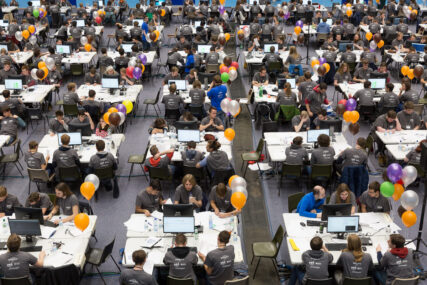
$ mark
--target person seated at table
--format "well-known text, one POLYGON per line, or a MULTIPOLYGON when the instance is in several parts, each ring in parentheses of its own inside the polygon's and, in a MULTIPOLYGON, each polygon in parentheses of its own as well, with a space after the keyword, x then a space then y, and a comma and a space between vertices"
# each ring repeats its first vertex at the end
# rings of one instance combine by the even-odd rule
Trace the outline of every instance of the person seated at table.
POLYGON ((404 62, 408 65, 409 65, 420 62, 419 61, 419 55, 413 46, 411 46, 410 48, 409 46, 408 52, 404 58, 403 59, 404 62))
POLYGON ((335 42, 334 41, 333 35, 329 35, 326 41, 323 43, 322 48, 322 49, 327 50, 329 50, 334 51, 338 49, 338 48, 335 42))
POLYGON ((14 113, 21 117, 24 117, 24 112, 25 106, 22 100, 18 98, 11 98, 10 95, 10 90, 5 89, 4 91, 3 89, 2 96, 4 97, 4 101, 1 103, 0 104, 0 108, 3 109, 8 107, 12 110, 14 110, 14 113))
POLYGON ((144 214, 148 217, 152 215, 150 214, 155 211, 160 211, 162 205, 166 203, 166 200, 163 199, 161 192, 162 191, 161 186, 160 180, 156 179, 151 179, 148 187, 144 189, 139 192, 136 198, 135 207, 135 213, 140 213, 144 214))
MULTIPOLYGON (((305 100, 310 92, 312 92, 313 88, 317 86, 317 85, 312 79, 311 80, 312 76, 311 72, 307 71, 308 72, 305 72, 303 77, 299 77, 300 81, 301 80, 298 85, 298 94, 299 102, 305 102, 305 100)), ((288 77, 284 77, 282 78, 286 78, 288 77)), ((280 76, 281 75, 277 76, 280 77, 280 76)))
POLYGON ((126 71, 126 68, 122 67, 121 69, 120 67, 120 80, 119 84, 122 86, 126 86, 131 85, 131 86, 135 84, 137 80, 134 78, 129 78, 126 71))
POLYGON ((15 69, 11 67, 11 62, 7 61, 3 63, 3 69, 0 70, 0 76, 1 84, 4 84, 6 78, 7 78, 11 75, 16 75, 17 73, 15 69))
POLYGON ((168 95, 164 95, 162 99, 162 103, 165 104, 165 109, 166 113, 176 112, 178 118, 180 113, 180 109, 181 109, 184 102, 181 96, 177 95, 176 92, 176 85, 177 84, 173 83, 169 85, 169 93, 168 95))
POLYGON ((11 194, 9 194, 6 187, 4 186, 0 186, 0 218, 6 216, 11 216, 14 212, 14 208, 17 207, 22 207, 22 206, 15 195, 11 194))
POLYGON ((6 106, 2 109, 3 115, 4 116, 0 116, 0 123, 1 127, 0 131, 0 135, 5 135, 10 137, 8 141, 6 141, 5 146, 8 146, 16 140, 18 136, 18 128, 19 126, 23 128, 26 126, 25 122, 18 116, 17 115, 13 115, 10 108, 6 106))
POLYGON ((290 278, 289 285, 296 285, 298 280, 301 284, 305 284, 308 279, 312 279, 316 280, 320 279, 324 280, 329 278, 329 273, 328 268, 333 260, 333 256, 328 250, 325 246, 321 237, 316 236, 311 239, 310 244, 311 250, 308 250, 303 253, 301 259, 302 257, 303 266, 292 266, 292 273, 290 278), (305 273, 303 272, 305 267, 305 273))
POLYGON ((415 149, 413 149, 407 153, 404 159, 404 162, 413 165, 420 165, 421 154, 422 148, 422 144, 426 143, 427 141, 427 140, 422 140, 419 144, 415 149))
POLYGON ((25 207, 34 208, 40 208, 42 211, 43 215, 48 215, 52 210, 54 205, 53 204, 48 195, 48 194, 40 192, 32 192, 27 198, 25 203, 25 207))
POLYGON ((101 84, 101 79, 99 75, 98 75, 96 70, 93 66, 89 71, 89 73, 86 73, 85 78, 84 76, 84 81, 86 85, 94 85, 101 84))
POLYGON ((303 76, 303 70, 301 64, 302 57, 301 56, 297 51, 296 47, 295 46, 291 46, 289 50, 289 55, 286 60, 285 65, 288 65, 289 70, 290 74, 298 75, 299 76, 303 76))
POLYGON ((400 111, 397 115, 397 119, 403 131, 404 130, 417 130, 420 128, 421 120, 419 115, 415 112, 414 111, 414 103, 410 101, 406 101, 404 105, 404 110, 400 111))
POLYGON ((261 44, 260 36, 258 34, 254 34, 252 37, 252 39, 249 43, 248 48, 248 52, 257 51, 262 49, 261 44))
POLYGON ((285 162, 286 164, 297 165, 302 165, 305 163, 304 162, 308 161, 308 154, 306 149, 302 147, 303 138, 299 136, 298 136, 293 139, 292 143, 288 148, 287 146, 285 151, 286 155, 286 159, 285 162))
POLYGON ((414 103, 414 104, 418 104, 419 100, 419 92, 415 91, 416 90, 411 89, 411 81, 406 78, 407 79, 403 79, 402 82, 401 88, 399 93, 400 101, 403 103, 410 101, 414 103))
POLYGON ((371 89, 371 81, 367 80, 363 82, 363 86, 364 88, 357 91, 352 97, 353 98, 358 101, 359 107, 362 106, 372 106, 374 105, 374 101, 375 91, 371 89))
POLYGON ((82 101, 82 105, 85 111, 86 109, 91 116, 95 118, 99 117, 99 114, 105 112, 108 106, 109 105, 106 105, 102 102, 95 99, 96 97, 96 91, 91 89, 88 92, 88 96, 82 101))
POLYGON ((386 88, 385 89, 386 93, 382 96, 381 97, 379 104, 382 107, 390 108, 394 108, 398 107, 399 103, 399 98, 397 94, 393 92, 394 88, 394 84, 390 82, 386 84, 386 88))
POLYGON ((184 111, 182 115, 180 116, 178 121, 181 122, 198 122, 198 120, 192 113, 188 111, 184 111))
POLYGON ((330 27, 328 23, 327 25, 327 19, 325 16, 323 19, 322 17, 322 22, 319 23, 316 28, 317 33, 324 34, 329 34, 330 32, 330 27))
POLYGON ((347 44, 346 46, 346 50, 341 55, 341 60, 347 63, 352 63, 356 62, 356 54, 352 52, 352 47, 354 47, 350 44, 347 44))
POLYGON ((186 174, 182 180, 182 184, 177 187, 175 191, 174 198, 174 204, 192 204, 195 209, 199 210, 202 206, 203 195, 201 187, 197 183, 196 178, 191 174, 186 174))
POLYGON ((185 36, 184 35, 180 35, 182 36, 179 36, 179 40, 178 41, 175 45, 174 48, 176 48, 178 50, 184 50, 186 46, 190 45, 190 42, 187 41, 185 36))
POLYGON ((269 64, 274 63, 280 63, 281 65, 283 64, 283 60, 282 59, 278 53, 277 54, 274 46, 271 46, 270 48, 270 52, 265 55, 262 61, 264 63, 268 66, 269 64))
MULTIPOLYGON (((168 54, 167 61, 167 63, 171 72, 173 72, 172 68, 178 66, 178 62, 182 67, 184 64, 184 60, 182 56, 179 52, 177 48, 173 48, 168 54)), ((170 78, 173 79, 181 79, 179 78, 170 78)), ((167 84, 167 81, 166 82, 167 84)))
POLYGON ((68 124, 71 132, 75 131, 79 131, 81 132, 83 136, 90 136, 94 130, 95 126, 89 113, 84 110, 79 110, 78 113, 77 118, 72 119, 68 124))
POLYGON ((165 76, 165 78, 163 80, 163 85, 168 84, 168 81, 171 80, 180 80, 181 78, 178 67, 174 66, 171 68, 171 72, 165 76))
POLYGON ((406 242, 405 238, 399 234, 391 234, 389 238, 388 243, 389 250, 382 254, 382 248, 379 243, 376 248, 377 253, 377 257, 379 265, 376 277, 380 279, 381 284, 385 284, 389 285, 394 283, 393 281, 398 278, 406 279, 414 277, 414 269, 416 266, 414 259, 413 250, 405 246, 406 242))
POLYGON ((133 268, 123 269, 120 275, 119 281, 121 285, 141 284, 148 285, 157 285, 157 281, 156 281, 155 277, 144 271, 144 265, 147 258, 147 254, 144 250, 140 249, 133 252, 132 255, 132 260, 135 264, 133 268))
POLYGON ((364 50, 364 44, 360 37, 360 36, 357 32, 355 35, 354 33, 353 40, 353 49, 356 50, 364 50))
MULTIPOLYGON (((60 87, 62 82, 62 76, 61 72, 57 70, 57 65, 53 65, 52 69, 50 70, 49 71, 47 78, 48 83, 51 85, 55 86, 55 90, 59 90, 60 87)), ((37 84, 37 81, 30 77, 26 80, 26 85, 29 86, 33 86, 33 85, 37 84)), ((26 74, 30 75, 30 72, 28 68, 26 70, 22 69, 21 74, 22 75, 26 75, 26 74)), ((51 99, 51 93, 50 92, 46 99, 48 100, 50 105, 51 99)))
MULTIPOLYGON (((398 49, 403 48, 404 43, 403 34, 402 32, 397 32, 397 36, 396 37, 392 42, 391 44, 394 50, 400 50, 398 49)), ((403 51, 402 49, 401 51, 403 51)))
POLYGON ((336 265, 342 267, 343 271, 339 270, 335 270, 334 275, 337 284, 342 285, 344 278, 366 278, 369 271, 373 271, 374 267, 371 255, 362 251, 362 244, 361 240, 358 235, 354 234, 350 234, 347 238, 347 247, 343 250, 338 259, 336 265))
POLYGON ((0 265, 2 269, 3 278, 21 278, 28 277, 28 284, 32 284, 32 279, 30 271, 30 265, 37 267, 43 267, 44 261, 46 254, 42 249, 38 255, 37 259, 32 253, 20 251, 21 243, 21 238, 16 234, 12 233, 7 240, 7 247, 8 251, 0 255, 0 265))
POLYGON ((214 46, 211 46, 209 53, 207 54, 205 59, 206 65, 211 64, 218 64, 219 60, 219 55, 216 51, 214 46))
POLYGON ((313 125, 314 125, 316 129, 320 129, 320 121, 325 121, 330 119, 327 114, 327 112, 324 108, 317 113, 317 117, 313 120, 313 125))
POLYGON ((167 133, 169 129, 166 121, 162 118, 157 118, 154 122, 152 126, 148 129, 148 133, 151 135, 157 134, 162 133, 160 134, 165 134, 167 133))
POLYGON ((199 251, 198 255, 204 263, 204 268, 208 276, 207 277, 209 284, 216 285, 223 285, 226 281, 234 279, 234 264, 235 254, 233 245, 227 245, 230 240, 230 233, 227 231, 221 231, 218 236, 217 244, 218 248, 213 250, 209 252, 206 256, 199 251))
POLYGON ((204 153, 197 150, 196 149, 197 144, 193 141, 191 141, 187 143, 187 148, 185 151, 181 151, 181 156, 183 161, 183 165, 187 167, 196 167, 197 163, 204 159, 204 153))
POLYGON ((213 178, 215 171, 224 171, 232 169, 228 156, 226 152, 220 149, 221 145, 216 139, 214 140, 209 140, 207 144, 206 149, 209 154, 208 156, 205 156, 203 160, 196 164, 197 168, 207 167, 210 172, 213 178))
POLYGON ((174 153, 174 149, 172 148, 168 150, 161 152, 158 149, 156 145, 152 145, 149 151, 152 157, 146 159, 144 163, 144 169, 147 173, 149 169, 149 167, 158 168, 164 168, 168 169, 170 174, 173 175, 175 171, 175 167, 172 165, 170 165, 170 163, 174 153))
POLYGON ((13 62, 13 61, 12 57, 8 54, 8 51, 4 48, 3 47, 0 51, 0 61, 2 65, 5 62, 13 62))
POLYGON ((67 89, 68 91, 65 95, 64 93, 63 99, 64 105, 77 105, 77 104, 81 105, 81 102, 79 97, 77 93, 76 92, 76 84, 73 82, 71 82, 67 84, 67 89))
POLYGON ((50 119, 49 122, 49 134, 52 136, 58 133, 68 132, 69 131, 69 127, 67 123, 69 120, 68 118, 64 118, 64 114, 63 111, 59 110, 58 109, 55 113, 55 118, 50 119))
POLYGON ((368 184, 368 190, 364 191, 359 198, 361 206, 361 213, 372 212, 382 212, 389 213, 391 209, 390 204, 387 198, 382 195, 380 191, 380 182, 375 181, 368 184))
POLYGON ((70 136, 66 134, 63 134, 60 139, 61 139, 61 144, 62 144, 53 154, 52 160, 52 164, 53 168, 57 170, 57 176, 59 173, 59 168, 65 168, 74 167, 76 166, 80 168, 81 163, 80 162, 79 155, 78 157, 77 151, 69 146, 70 140, 70 136))
POLYGON ((338 164, 342 163, 341 168, 339 169, 343 169, 348 166, 366 166, 367 164, 367 154, 365 148, 366 150, 366 139, 361 137, 359 137, 354 148, 348 148, 341 152, 338 159, 338 164))
POLYGON ((336 190, 332 194, 330 198, 329 203, 330 205, 339 204, 352 204, 351 213, 351 215, 354 215, 356 211, 357 204, 355 195, 348 186, 348 185, 344 183, 340 183, 342 184, 339 184, 336 190))
POLYGON ((62 220, 62 223, 73 222, 75 217, 75 216, 79 214, 79 203, 78 199, 75 194, 72 193, 69 187, 66 183, 62 182, 55 186, 55 191, 56 199, 54 205, 54 207, 50 213, 44 218, 51 221, 52 217, 58 213, 67 217, 61 217, 61 219, 55 219, 53 222, 58 225, 62 220))
POLYGON ((50 156, 48 155, 46 156, 46 160, 42 153, 38 152, 38 143, 35 141, 30 141, 29 144, 29 148, 28 152, 24 153, 24 159, 27 164, 27 167, 33 169, 41 169, 46 170, 47 164, 48 160, 49 162, 50 156))
POLYGON ((313 152, 312 152, 310 164, 313 165, 317 164, 324 165, 332 165, 334 161, 335 151, 330 145, 330 138, 328 135, 322 134, 318 136, 317 140, 318 144, 318 148, 313 149, 313 152))
POLYGON ((187 237, 183 234, 177 234, 175 238, 175 243, 174 247, 168 249, 164 257, 163 262, 167 266, 169 266, 169 276, 174 277, 172 278, 189 279, 189 278, 193 279, 194 284, 197 284, 197 278, 194 272, 193 267, 197 266, 198 260, 197 254, 194 250, 193 252, 190 247, 187 247, 187 237))
POLYGON ((324 204, 325 204, 325 190, 322 186, 318 185, 313 188, 313 191, 305 195, 298 204, 296 212, 301 216, 311 218, 320 218, 322 214, 321 211, 320 207, 324 204))
POLYGON ((215 215, 221 218, 225 218, 239 214, 242 211, 236 209, 232 206, 231 201, 232 189, 227 186, 223 183, 219 183, 218 185, 212 187, 211 191, 209 195, 209 201, 211 209, 215 212, 215 215))
POLYGON ((101 55, 99 57, 98 62, 98 66, 113 66, 114 64, 114 60, 110 57, 109 57, 107 53, 107 49, 104 47, 102 48, 101 49, 101 55))
POLYGON ((130 59, 126 56, 123 48, 119 48, 118 53, 119 51, 119 58, 118 56, 115 60, 115 65, 118 66, 122 67, 127 66, 130 59))
POLYGON ((198 69, 192 68, 189 72, 185 77, 185 79, 188 83, 188 84, 192 85, 197 79, 198 81, 197 70, 198 69))
POLYGON ((362 67, 359 67, 355 72, 353 77, 353 81, 362 83, 366 81, 369 81, 370 76, 373 71, 372 68, 369 67, 369 61, 365 59, 363 59, 362 62, 362 67))
POLYGON ((108 124, 106 123, 102 117, 101 116, 99 122, 97 125, 95 132, 96 135, 104 138, 111 135, 114 131, 114 127, 112 127, 108 124))
POLYGON ((284 89, 279 91, 277 97, 277 102, 279 102, 279 105, 297 106, 297 96, 293 91, 292 93, 291 84, 288 82, 286 82, 284 86, 284 89))
POLYGON ((221 120, 217 116, 217 109, 214 107, 210 107, 208 116, 202 119, 202 120, 199 127, 200 131, 213 132, 220 131, 224 131, 224 126, 221 120))
POLYGON ((307 111, 302 111, 300 115, 296 115, 293 117, 291 122, 294 130, 296 132, 305 131, 310 129, 310 125, 311 121, 309 116, 308 115, 307 111))
MULTIPOLYGON (((190 89, 189 94, 190 99, 191 97, 191 101, 190 105, 196 107, 203 106, 205 101, 206 95, 206 93, 204 89, 202 89, 200 81, 196 79, 192 84, 193 89, 190 89)), ((204 107, 203 110, 201 111, 204 111, 204 107)))
POLYGON ((327 98, 327 84, 323 82, 318 85, 318 86, 314 87, 312 91, 308 93, 307 97, 304 102, 307 112, 311 120, 315 119, 317 117, 317 113, 322 109, 322 104, 330 104, 327 98))
POLYGON ((337 71, 334 76, 334 85, 336 90, 344 95, 344 97, 347 97, 347 94, 345 94, 339 85, 340 84, 346 82, 351 82, 352 80, 348 64, 345 62, 343 62, 339 67, 337 71))
POLYGON ((401 129, 400 123, 397 119, 397 115, 395 111, 393 110, 389 110, 386 114, 380 115, 375 121, 373 125, 374 129, 374 131, 383 132, 388 131, 392 131, 393 133, 396 131, 400 131, 401 129))
POLYGON ((264 66, 260 68, 259 72, 255 73, 255 74, 252 80, 252 85, 254 86, 258 86, 258 87, 263 85, 266 86, 269 84, 269 78, 266 67, 264 66))

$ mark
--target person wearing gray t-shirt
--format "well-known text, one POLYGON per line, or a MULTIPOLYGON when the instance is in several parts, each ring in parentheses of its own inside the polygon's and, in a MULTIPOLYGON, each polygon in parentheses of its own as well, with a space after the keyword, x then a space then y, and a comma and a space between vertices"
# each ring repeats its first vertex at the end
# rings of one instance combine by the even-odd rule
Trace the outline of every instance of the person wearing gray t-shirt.
POLYGON ((311 121, 306 111, 302 111, 300 115, 296 115, 292 118, 291 122, 295 132, 305 131, 310 129, 310 125, 311 121))
POLYGON ((400 111, 397 115, 397 118, 399 122, 402 129, 403 130, 417 130, 420 128, 421 120, 419 115, 415 112, 414 111, 414 103, 409 101, 404 104, 404 110, 400 111))
POLYGON ((9 194, 6 187, 2 186, 0 186, 0 217, 7 216, 11 216, 14 212, 14 208, 17 207, 22 207, 22 206, 15 195, 11 194, 9 194))
POLYGON ((356 199, 354 192, 351 191, 347 184, 343 183, 342 183, 340 184, 339 184, 336 190, 332 194, 330 198, 329 203, 330 205, 339 204, 350 204, 352 205, 351 212, 352 216, 356 211, 357 206, 356 199))
POLYGON ((49 161, 50 157, 48 154, 46 157, 46 161, 43 154, 39 152, 38 151, 38 143, 35 141, 30 141, 29 144, 29 150, 24 155, 24 159, 27 164, 28 168, 35 169, 46 169, 47 165, 47 161, 49 161))
POLYGON ((358 138, 357 141, 356 146, 353 148, 348 148, 341 153, 338 160, 340 162, 342 162, 342 169, 343 169, 348 166, 362 166, 362 165, 366 166, 367 162, 367 154, 365 150, 366 146, 366 139, 362 138, 358 138))
POLYGON ((163 261, 165 265, 169 266, 169 276, 176 278, 185 279, 192 278, 195 285, 197 281, 196 276, 194 272, 193 267, 197 265, 198 259, 196 251, 193 251, 192 248, 187 247, 187 239, 184 234, 178 234, 175 238, 175 245, 173 248, 169 248, 165 255, 163 261))
POLYGON ((214 107, 210 107, 209 111, 209 115, 207 117, 203 118, 200 124, 199 130, 209 132, 222 131, 224 130, 224 126, 220 118, 217 118, 217 109, 214 107))
POLYGON ((329 165, 333 164, 335 155, 335 150, 331 147, 330 146, 330 138, 328 135, 322 134, 317 137, 318 148, 313 149, 310 164, 313 165, 317 164, 320 165, 329 165))
POLYGON ((62 182, 55 186, 56 199, 54 207, 50 213, 47 217, 49 221, 55 214, 59 213, 62 215, 61 219, 55 219, 53 222, 58 225, 61 221, 64 223, 74 221, 75 216, 79 213, 79 202, 77 197, 71 191, 68 185, 62 182))
POLYGON ((175 192, 174 199, 174 204, 192 204, 196 208, 201 208, 202 204, 203 195, 201 187, 197 183, 195 177, 191 174, 186 174, 182 180, 182 184, 177 187, 175 192))
POLYGON ((193 141, 191 141, 187 143, 187 148, 185 151, 181 151, 181 155, 184 167, 196 167, 197 163, 199 163, 204 157, 204 153, 200 152, 201 151, 196 150, 196 143, 193 141))
POLYGON ((36 192, 34 192, 30 194, 26 200, 25 205, 25 207, 36 208, 42 209, 43 216, 44 215, 46 215, 50 213, 53 208, 53 204, 49 197, 46 193, 36 192))
POLYGON ((159 211, 161 206, 165 203, 161 194, 161 185, 159 179, 151 179, 149 186, 145 189, 139 192, 136 198, 135 207, 135 213, 142 213, 147 216, 151 216, 151 213, 155 211, 159 211))
POLYGON ((120 284, 132 285, 134 284, 153 285, 157 285, 156 279, 151 275, 144 271, 144 266, 147 257, 147 253, 143 250, 137 250, 132 253, 132 260, 135 264, 132 269, 125 269, 121 272, 119 280, 120 284))
POLYGON ((370 106, 374 105, 374 104, 373 100, 375 95, 375 91, 369 88, 371 87, 371 81, 366 81, 362 84, 364 84, 364 89, 358 90, 353 96, 353 97, 356 101, 357 99, 360 106, 370 106))
POLYGON ((361 205, 361 212, 365 213, 368 212, 382 212, 389 213, 391 208, 390 203, 387 198, 382 195, 380 191, 380 184, 376 181, 370 183, 367 190, 363 192, 359 198, 361 205))
POLYGON ((221 218, 225 218, 230 216, 237 215, 241 211, 236 209, 235 209, 231 203, 232 189, 227 186, 223 183, 219 183, 218 185, 214 186, 211 190, 209 197, 210 206, 214 211, 217 216, 221 218))
POLYGON ((293 139, 291 146, 287 147, 285 151, 286 157, 285 163, 287 164, 298 165, 303 165, 304 161, 308 161, 308 154, 306 149, 302 147, 302 141, 303 141, 302 137, 298 136, 293 139))

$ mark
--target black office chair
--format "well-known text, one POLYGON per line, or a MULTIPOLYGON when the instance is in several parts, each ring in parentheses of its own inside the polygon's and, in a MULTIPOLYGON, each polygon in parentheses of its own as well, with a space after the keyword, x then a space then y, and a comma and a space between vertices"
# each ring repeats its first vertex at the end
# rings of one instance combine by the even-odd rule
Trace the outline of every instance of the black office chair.
POLYGON ((312 279, 308 278, 306 282, 306 285, 334 285, 334 282, 332 278, 324 279, 312 279))
POLYGON ((5 278, 3 276, 0 280, 2 285, 31 285, 31 283, 28 276, 23 276, 25 277, 13 278, 5 278))
POLYGON ((3 165, 3 180, 5 177, 5 173, 6 165, 9 163, 14 163, 14 164, 16 168, 19 172, 23 179, 23 177, 24 177, 20 169, 21 167, 22 171, 24 169, 20 163, 19 161, 20 157, 21 147, 21 140, 19 139, 17 139, 16 147, 13 153, 0 156, 0 165, 3 165), (19 164, 20 168, 18 166, 19 164))
POLYGON ((345 277, 343 283, 343 285, 370 285, 372 280, 372 278, 371 277, 359 278, 355 278, 345 277))
POLYGON ((110 256, 116 266, 119 270, 120 273, 122 271, 121 270, 117 263, 112 255, 112 251, 114 246, 115 241, 115 237, 112 242, 105 247, 101 249, 99 248, 90 248, 87 254, 86 255, 86 264, 90 264, 94 266, 104 283, 105 284, 107 284, 104 279, 101 272, 99 270, 99 266, 100 266, 107 261, 105 260, 110 256))
POLYGON ((69 105, 70 104, 63 104, 64 115, 66 116, 75 117, 78 115, 78 110, 77 105, 73 104, 69 105))
POLYGON ((71 167, 60 167, 58 168, 59 180, 60 182, 64 182, 75 183, 82 182, 82 178, 81 174, 80 169, 78 166, 75 166, 71 167))
POLYGON ((191 278, 187 278, 183 279, 177 278, 170 276, 168 276, 167 279, 167 285, 193 285, 194 283, 193 279, 191 278))

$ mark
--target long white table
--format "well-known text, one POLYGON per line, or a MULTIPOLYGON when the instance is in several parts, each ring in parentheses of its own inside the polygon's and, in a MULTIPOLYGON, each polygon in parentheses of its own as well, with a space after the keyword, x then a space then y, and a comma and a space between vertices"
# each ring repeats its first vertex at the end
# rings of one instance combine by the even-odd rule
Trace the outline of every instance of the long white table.
MULTIPOLYGON (((393 61, 398 64, 402 64, 405 63, 404 59, 407 54, 406 52, 390 52, 389 50, 385 50, 385 54, 390 55, 393 61)), ((423 63, 424 61, 424 57, 425 53, 423 52, 417 52, 419 55, 419 63, 423 63)))
MULTIPOLYGON (((248 58, 249 51, 244 51, 244 57, 247 64, 260 64, 264 63, 262 61, 265 56, 265 53, 263 52, 258 51, 252 52, 252 57, 248 58)), ((289 51, 279 51, 279 55, 283 62, 284 63, 285 63, 289 55, 289 51)))
MULTIPOLYGON (((156 52, 154 51, 148 51, 150 52, 145 52, 142 54, 146 55, 147 59, 147 61, 146 65, 152 64, 155 58, 156 54, 156 52)), ((110 57, 114 60, 121 55, 119 53, 118 51, 109 50, 111 51, 107 51, 107 55, 110 57)))
POLYGON ((82 52, 77 52, 70 55, 62 58, 62 64, 89 64, 97 54, 96 52, 92 52, 80 51, 82 52))
MULTIPOLYGON (((275 84, 273 84, 269 83, 271 84, 261 86, 263 87, 263 89, 268 93, 261 96, 259 96, 259 86, 253 86, 254 98, 254 102, 259 103, 274 103, 277 101, 277 97, 279 92, 278 86, 275 84)), ((298 94, 298 90, 295 88, 291 90, 296 94, 298 94)), ((297 103, 299 103, 299 98, 297 95, 297 103)))
POLYGON ((142 85, 138 85, 126 86, 126 89, 121 96, 119 89, 115 90, 112 95, 108 89, 101 86, 103 85, 89 85, 83 84, 77 89, 77 93, 81 100, 82 99, 87 98, 89 90, 95 90, 96 94, 95 100, 98 100, 102 102, 107 102, 111 104, 121 102, 125 100, 128 100, 132 102, 136 102, 140 93, 144 90, 142 85))
MULTIPOLYGON (((35 85, 31 87, 21 91, 20 95, 20 99, 25 103, 42 103, 47 95, 48 95, 50 91, 51 91, 56 87, 53 85, 35 85)), ((4 89, 5 91, 5 87, 4 85, 0 85, 0 94, 4 89)), ((4 102, 4 98, 1 94, 0 97, 0 102, 4 102)))
MULTIPOLYGON (((130 34, 130 30, 135 26, 129 26, 123 25, 122 29, 128 34, 130 34)), ((157 29, 160 33, 161 35, 164 29, 164 26, 162 25, 158 25, 160 26, 156 26, 156 31, 157 29)))
POLYGON ((389 153, 397 160, 404 160, 404 159, 409 152, 414 149, 419 145, 415 144, 387 144, 386 147, 389 153))
MULTIPOLYGON (((125 134, 112 134, 111 136, 104 138, 93 135, 90 137, 82 137, 85 138, 89 138, 93 141, 98 140, 104 140, 105 144, 105 151, 110 152, 116 159, 118 156, 118 154, 121 143, 125 140, 125 134), (114 142, 114 144, 111 143, 114 142)), ((50 156, 48 163, 52 163, 53 153, 58 149, 59 145, 58 137, 56 134, 52 136, 50 134, 46 134, 40 142, 38 151, 42 153, 45 157, 48 153, 50 156)), ((91 157, 97 153, 96 146, 94 145, 83 145, 75 147, 77 151, 81 163, 89 163, 91 157)))
POLYGON ((13 11, 18 10, 18 7, 16 6, 5 6, 7 7, 3 7, 1 8, 3 13, 7 14, 10 13, 15 12, 13 11))
MULTIPOLYGON (((189 95, 190 90, 192 89, 192 85, 190 85, 187 81, 186 84, 187 90, 180 90, 179 92, 179 96, 183 99, 184 103, 189 104, 191 103, 191 98, 189 95)), ((163 96, 168 95, 169 93, 169 88, 167 84, 166 83, 163 87, 162 93, 159 102, 162 102, 163 96)), ((205 99, 205 104, 210 103, 210 99, 207 97, 207 93, 205 99)))
POLYGON ((380 132, 376 131, 377 136, 379 137, 384 144, 418 144, 427 137, 427 130, 403 130, 401 131, 397 131, 393 133, 389 132, 385 133, 386 132, 380 132))
POLYGON ((24 51, 13 53, 8 54, 11 56, 15 63, 20 64, 25 64, 32 58, 34 53, 33 52, 32 50, 28 51, 24 51))
MULTIPOLYGON (((363 83, 339 83, 339 86, 346 95, 347 97, 352 96, 358 91, 363 89, 363 83)), ((377 103, 380 102, 381 98, 385 93, 385 92, 384 88, 383 90, 377 90, 377 96, 374 96, 373 101, 373 102, 377 103)), ((394 91, 400 90, 401 86, 401 83, 393 83, 394 85, 394 91)))

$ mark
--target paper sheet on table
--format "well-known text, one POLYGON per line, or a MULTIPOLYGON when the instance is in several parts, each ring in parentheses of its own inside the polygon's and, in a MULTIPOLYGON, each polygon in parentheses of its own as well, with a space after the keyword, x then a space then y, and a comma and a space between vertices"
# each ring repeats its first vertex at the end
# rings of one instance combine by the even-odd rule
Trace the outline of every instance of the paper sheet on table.
POLYGON ((152 237, 145 239, 145 240, 141 246, 142 247, 147 248, 151 248, 155 245, 158 244, 161 239, 162 238, 153 237, 152 237))
POLYGON ((127 228, 129 231, 144 232, 144 227, 145 219, 146 219, 145 215, 133 215, 129 220, 124 223, 124 224, 127 228))
POLYGON ((45 267, 51 266, 52 267, 60 267, 64 265, 69 264, 72 262, 74 256, 69 254, 65 254, 61 252, 57 252, 54 254, 52 254, 45 257, 44 264, 45 267))
MULTIPOLYGON (((383 255, 387 252, 389 248, 387 240, 383 240, 379 242, 379 243, 381 247, 381 251, 383 255)), ((377 244, 376 245, 372 245, 376 248, 377 244)))
POLYGON ((70 240, 66 240, 64 245, 61 246, 61 251, 65 253, 73 254, 77 252, 78 252, 80 245, 78 241, 73 241, 71 238, 70 240))
POLYGON ((52 233, 56 231, 56 228, 50 227, 41 227, 41 238, 48 239, 52 233))
POLYGON ((162 220, 163 218, 163 213, 162 213, 158 211, 153 211, 151 214, 151 216, 154 218, 158 218, 156 219, 162 220))
POLYGON ((255 163, 249 165, 249 169, 252 171, 259 171, 257 170, 266 171, 272 169, 272 167, 267 163, 258 163, 258 165, 255 163), (259 168, 258 166, 259 164, 259 168))
POLYGON ((159 152, 163 152, 168 150, 171 149, 171 146, 169 142, 165 142, 163 143, 157 143, 155 144, 157 147, 159 151, 159 152))
POLYGON ((368 226, 377 231, 381 231, 379 230, 384 229, 387 227, 387 224, 383 223, 372 223, 368 224, 368 226))
POLYGON ((158 251, 150 251, 148 254, 146 262, 143 267, 144 271, 150 274, 152 274, 154 266, 157 262, 157 264, 163 263, 162 262, 164 255, 164 254, 158 251))
POLYGON ((68 232, 71 236, 76 237, 80 236, 84 233, 79 229, 78 229, 75 227, 68 227, 68 232))
POLYGON ((212 239, 213 238, 208 238, 204 237, 202 241, 200 242, 200 246, 199 251, 206 256, 209 252, 217 248, 217 242, 216 238, 212 239))
POLYGON ((359 215, 359 223, 371 226, 371 224, 378 223, 384 224, 385 221, 383 220, 381 216, 371 213, 364 213, 363 215, 359 215))

